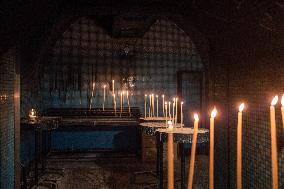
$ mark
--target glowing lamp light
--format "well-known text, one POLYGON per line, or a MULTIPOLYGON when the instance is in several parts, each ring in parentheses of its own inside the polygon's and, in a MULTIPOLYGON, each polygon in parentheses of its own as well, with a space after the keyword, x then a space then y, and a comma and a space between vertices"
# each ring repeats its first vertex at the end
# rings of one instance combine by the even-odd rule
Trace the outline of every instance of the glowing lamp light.
POLYGON ((194 120, 197 121, 199 120, 199 118, 198 114, 195 113, 194 116, 194 120))
POLYGON ((271 103, 271 106, 275 106, 277 104, 278 100, 278 95, 276 95, 273 99, 271 103))
POLYGON ((211 113, 211 118, 215 118, 217 114, 217 110, 214 106, 214 108, 211 113))
POLYGON ((32 121, 36 121, 35 120, 37 116, 37 113, 35 109, 31 109, 29 112, 29 116, 28 114, 30 120, 32 121))
POLYGON ((242 112, 244 108, 244 103, 241 103, 239 107, 239 112, 242 112))

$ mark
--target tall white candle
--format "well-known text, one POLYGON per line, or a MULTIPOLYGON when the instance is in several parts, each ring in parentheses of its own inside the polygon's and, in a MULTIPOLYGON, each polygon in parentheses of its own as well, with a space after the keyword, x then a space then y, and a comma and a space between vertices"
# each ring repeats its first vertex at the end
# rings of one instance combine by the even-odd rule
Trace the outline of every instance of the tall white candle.
POLYGON ((167 123, 167 117, 168 119, 167 110, 167 102, 165 102, 164 107, 165 105, 165 109, 166 121, 166 125, 167 123))
POLYGON ((173 123, 175 126, 175 98, 173 98, 172 112, 172 117, 173 123))
POLYGON ((106 93, 105 95, 106 91, 106 85, 104 85, 103 88, 104 88, 103 99, 103 112, 105 107, 105 103, 106 95, 105 97, 106 93))
POLYGON ((168 121, 168 149, 167 153, 168 161, 168 189, 174 189, 174 152, 173 135, 173 125, 171 121, 168 121))
POLYGON ((127 101, 129 114, 131 113, 130 105, 129 94, 128 89, 126 93, 127 97, 127 101))
POLYGON ((163 116, 165 116, 164 108, 166 108, 164 106, 165 102, 164 101, 164 97, 165 97, 163 93, 162 98, 163 110, 163 116))
POLYGON ((145 94, 144 101, 144 116, 146 119, 147 115, 147 94, 145 94))
POLYGON ((117 95, 113 94, 114 108, 115 114, 116 116, 116 96, 117 95))
POLYGON ((176 111, 175 116, 175 124, 177 124, 177 120, 178 112, 177 113, 178 107, 178 98, 174 99, 176 100, 175 105, 176 108, 175 113, 176 111))
POLYGON ((169 110, 169 118, 171 121, 171 101, 168 102, 169 108, 168 107, 169 110))
POLYGON ((155 116, 155 105, 154 94, 152 94, 152 112, 154 118, 155 116))
POLYGON ((121 90, 120 97, 120 107, 121 111, 120 109, 120 115, 122 113, 123 105, 123 94, 121 90))
POLYGON ((157 117, 159 117, 159 104, 158 95, 156 95, 156 107, 157 117))
POLYGON ((275 107, 273 107, 277 104, 278 98, 278 96, 275 96, 271 103, 270 110, 270 115, 271 133, 271 154, 272 172, 272 189, 278 189, 278 166, 277 149, 277 139, 276 130, 275 113, 275 107))
POLYGON ((152 95, 149 95, 149 117, 152 117, 152 112, 151 114, 152 110, 152 95))
POLYGON ((284 130, 284 93, 281 100, 281 112, 282 118, 282 122, 283 132, 284 130))
POLYGON ((244 103, 242 103, 239 107, 238 117, 237 134, 237 189, 241 189, 242 187, 242 112, 244 108, 244 103))
POLYGON ((183 125, 183 100, 181 103, 181 115, 180 113, 181 117, 181 119, 180 117, 181 121, 181 128, 183 125))
POLYGON ((115 94, 114 87, 114 80, 112 80, 112 93, 115 94))
POLYGON ((193 180, 195 159, 196 146, 198 130, 198 125, 199 119, 198 114, 194 114, 194 129, 192 139, 192 145, 191 149, 190 164, 189 170, 188 183, 188 189, 192 189, 193 185, 193 180))
POLYGON ((210 152, 209 165, 209 189, 214 189, 214 120, 216 116, 217 112, 216 108, 214 106, 214 108, 211 113, 210 122, 210 150, 209 154, 210 152))

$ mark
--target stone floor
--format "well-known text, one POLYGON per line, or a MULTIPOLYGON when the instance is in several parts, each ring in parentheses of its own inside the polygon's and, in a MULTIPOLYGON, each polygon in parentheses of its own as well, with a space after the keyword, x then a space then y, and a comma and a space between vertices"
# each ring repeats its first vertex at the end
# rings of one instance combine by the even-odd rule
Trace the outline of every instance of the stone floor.
MULTIPOLYGON (((137 172, 148 170, 155 170, 155 162, 143 163, 141 160, 134 156, 125 156, 113 157, 109 156, 105 157, 98 157, 95 155, 89 154, 69 156, 69 155, 52 156, 47 163, 47 167, 51 170, 60 170, 60 182, 56 185, 49 186, 43 183, 41 188, 68 189, 138 189, 157 188, 158 178, 150 174, 134 174, 137 172)), ((208 156, 202 155, 197 155, 196 160, 194 182, 194 189, 208 189, 208 156)), ((175 161, 175 180, 179 179, 180 171, 179 162, 175 161)), ((180 182, 176 182, 176 189, 180 188, 180 182)), ((46 173, 45 177, 54 177, 54 175, 49 176, 50 172, 46 173)), ((164 169, 164 178, 167 174, 166 167, 164 169)), ((164 161, 164 166, 168 165, 164 161)))

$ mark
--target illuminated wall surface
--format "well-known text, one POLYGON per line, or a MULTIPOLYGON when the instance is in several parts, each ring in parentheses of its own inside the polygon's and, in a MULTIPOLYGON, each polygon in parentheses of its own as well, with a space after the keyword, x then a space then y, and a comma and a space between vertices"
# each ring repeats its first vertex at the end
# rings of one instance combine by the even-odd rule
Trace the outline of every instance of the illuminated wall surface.
MULTIPOLYGON (((160 113, 162 113, 162 106, 161 95, 164 94, 172 99, 176 92, 177 71, 203 71, 203 65, 194 45, 189 36, 172 22, 168 20, 156 20, 142 38, 113 38, 101 27, 92 19, 82 18, 74 22, 70 26, 59 38, 49 53, 48 58, 38 66, 23 75, 21 112, 24 117, 29 109, 34 106, 41 112, 46 109, 51 108, 59 108, 78 107, 89 108, 93 84, 96 83, 92 107, 102 107, 103 95, 103 85, 107 85, 106 92, 106 107, 112 107, 111 86, 112 79, 115 79, 115 84, 116 94, 122 90, 129 90, 131 95, 130 100, 131 106, 139 107, 142 113, 144 113, 144 97, 145 93, 155 93, 160 95, 160 113), (28 79, 37 74, 36 80, 28 79)), ((52 148, 58 150, 85 150, 98 148, 107 149, 118 149, 123 150, 135 148, 135 137, 133 130, 123 131, 85 132, 79 131, 70 132, 58 131, 53 133, 53 139, 52 148)), ((187 95, 190 100, 185 101, 184 112, 190 112, 189 105, 198 104, 200 96, 199 81, 195 81, 192 83, 188 82, 184 85, 191 90, 187 95)), ((22 146, 22 158, 28 161, 32 155, 33 140, 32 133, 26 131, 25 134, 27 139, 22 146)), ((121 106, 117 97, 117 107, 121 106)))
POLYGON ((0 188, 6 189, 10 188, 14 188, 14 100, 13 96, 14 90, 15 66, 15 57, 14 50, 10 50, 10 51, 1 56, 0 57, 0 95, 7 95, 7 100, 3 101, 1 99, 0 110, 0 188))
MULTIPOLYGON (((85 18, 81 18, 71 25, 62 35, 50 53, 49 58, 39 70, 41 76, 40 89, 38 96, 38 101, 33 103, 40 109, 45 109, 51 107, 89 107, 92 88, 92 84, 96 83, 95 93, 93 101, 92 107, 102 107, 103 93, 103 85, 107 84, 107 92, 106 107, 112 107, 112 100, 110 91, 112 78, 115 80, 116 93, 122 89, 129 90, 131 95, 131 105, 140 107, 143 114, 144 110, 144 93, 156 93, 160 95, 164 94, 168 97, 172 98, 176 93, 176 72, 187 70, 203 70, 203 65, 193 43, 188 36, 171 21, 161 20, 157 20, 149 29, 142 38, 123 39, 110 37, 106 31, 95 23, 95 21, 85 18)), ((22 110, 24 111, 26 106, 32 105, 30 95, 25 93, 22 110)))

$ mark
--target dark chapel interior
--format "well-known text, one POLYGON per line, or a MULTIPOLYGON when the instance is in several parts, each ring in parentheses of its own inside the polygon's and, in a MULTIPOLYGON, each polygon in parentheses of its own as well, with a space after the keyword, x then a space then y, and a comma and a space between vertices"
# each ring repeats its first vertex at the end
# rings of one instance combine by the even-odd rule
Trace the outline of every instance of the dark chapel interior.
POLYGON ((119 1, 111 0, 59 0, 55 1, 43 0, 8 0, 0 3, 0 189, 132 189, 186 189, 242 189, 284 189, 284 5, 284 0, 263 1, 259 0, 123 0, 119 1))

